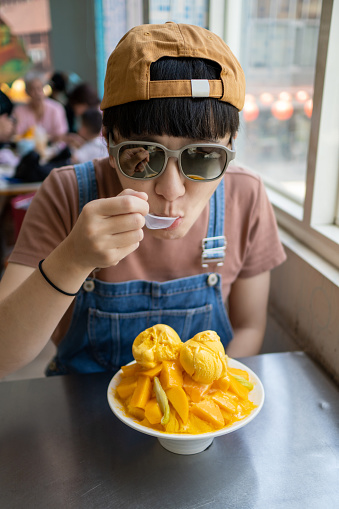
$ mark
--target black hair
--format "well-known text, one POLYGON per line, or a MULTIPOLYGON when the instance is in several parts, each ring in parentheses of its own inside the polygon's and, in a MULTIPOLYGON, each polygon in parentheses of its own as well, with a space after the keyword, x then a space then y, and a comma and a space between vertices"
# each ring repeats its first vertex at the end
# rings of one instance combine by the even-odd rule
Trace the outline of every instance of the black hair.
POLYGON ((0 90, 0 116, 4 114, 11 115, 13 108, 13 104, 6 94, 0 90))
MULTIPOLYGON (((213 140, 225 137, 228 133, 232 138, 239 129, 239 113, 237 108, 230 104, 214 98, 180 98, 158 98, 145 101, 137 101, 111 107, 104 110, 103 115, 103 124, 106 129, 106 133, 112 132, 115 128, 123 138, 129 138, 134 134, 165 135, 205 140, 213 140)), ((164 57, 153 63, 150 70, 151 81, 181 79, 220 79, 220 65, 205 59, 164 57)))
POLYGON ((66 91, 67 79, 66 75, 65 75, 61 72, 55 72, 50 79, 50 85, 53 91, 58 92, 64 92, 66 91))
POLYGON ((82 83, 73 89, 68 95, 68 99, 71 106, 78 104, 86 104, 90 107, 94 107, 99 105, 100 101, 99 97, 97 95, 96 91, 87 83, 82 83))
POLYGON ((89 130, 91 134, 95 134, 96 135, 100 133, 102 126, 102 116, 101 112, 97 109, 93 108, 86 110, 81 116, 82 123, 84 127, 85 127, 89 130))

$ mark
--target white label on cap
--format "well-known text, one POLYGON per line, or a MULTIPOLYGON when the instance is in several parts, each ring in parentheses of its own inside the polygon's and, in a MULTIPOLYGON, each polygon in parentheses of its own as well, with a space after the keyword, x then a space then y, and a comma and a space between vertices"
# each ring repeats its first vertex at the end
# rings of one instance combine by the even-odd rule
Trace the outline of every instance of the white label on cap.
POLYGON ((207 80, 191 80, 192 96, 193 97, 209 97, 210 89, 209 81, 207 80))

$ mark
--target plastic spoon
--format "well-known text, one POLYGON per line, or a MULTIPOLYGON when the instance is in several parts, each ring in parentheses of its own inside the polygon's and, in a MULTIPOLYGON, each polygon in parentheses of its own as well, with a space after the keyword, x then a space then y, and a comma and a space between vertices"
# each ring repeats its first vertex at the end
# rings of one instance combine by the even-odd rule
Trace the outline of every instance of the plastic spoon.
POLYGON ((146 227, 150 229, 163 229, 167 228, 173 224, 175 220, 179 217, 168 217, 156 216, 151 214, 147 214, 145 217, 146 227))

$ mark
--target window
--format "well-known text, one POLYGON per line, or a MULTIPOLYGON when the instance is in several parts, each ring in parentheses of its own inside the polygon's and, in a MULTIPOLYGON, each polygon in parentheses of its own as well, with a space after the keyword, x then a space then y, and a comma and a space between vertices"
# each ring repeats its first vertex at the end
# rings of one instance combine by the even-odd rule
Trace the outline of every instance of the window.
POLYGON ((39 44, 41 41, 41 34, 39 33, 32 33, 30 36, 30 40, 31 44, 39 44))
POLYGON ((339 0, 260 0, 218 1, 210 1, 210 29, 222 36, 232 49, 244 68, 247 84, 246 102, 241 117, 241 127, 237 145, 237 163, 255 171, 262 176, 276 212, 278 223, 300 240, 337 267, 339 267, 339 62, 337 55, 339 44, 339 0))
POLYGON ((164 23, 168 21, 173 21, 179 23, 186 23, 206 27, 208 26, 208 0, 196 0, 193 2, 190 0, 182 0, 178 1, 168 0, 149 0, 149 22, 155 24, 164 23))

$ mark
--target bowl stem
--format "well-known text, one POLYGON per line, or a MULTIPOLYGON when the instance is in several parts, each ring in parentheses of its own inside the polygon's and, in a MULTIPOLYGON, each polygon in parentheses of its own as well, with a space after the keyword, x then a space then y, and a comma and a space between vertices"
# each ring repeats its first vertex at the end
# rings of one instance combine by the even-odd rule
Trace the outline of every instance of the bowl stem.
POLYGON ((163 447, 169 451, 178 454, 186 455, 195 454, 202 452, 210 446, 213 441, 213 437, 209 437, 207 438, 203 438, 195 440, 186 440, 188 441, 172 439, 158 438, 158 440, 163 447))

